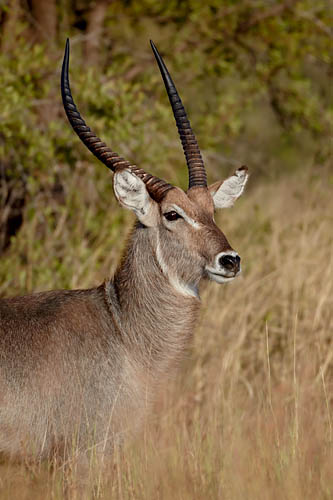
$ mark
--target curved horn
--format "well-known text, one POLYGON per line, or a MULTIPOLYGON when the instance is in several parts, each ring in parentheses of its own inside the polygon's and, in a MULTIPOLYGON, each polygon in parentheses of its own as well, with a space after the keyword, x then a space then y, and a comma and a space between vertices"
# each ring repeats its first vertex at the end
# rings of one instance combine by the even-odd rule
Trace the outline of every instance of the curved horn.
POLYGON ((196 186, 207 187, 207 177, 203 161, 200 152, 198 144, 188 119, 183 105, 173 81, 164 62, 152 40, 150 40, 151 46, 159 67, 173 111, 185 155, 189 173, 189 188, 196 186))
POLYGON ((94 155, 110 169, 114 172, 118 169, 123 168, 128 168, 144 181, 152 198, 159 202, 164 196, 166 192, 174 187, 158 178, 147 173, 143 170, 132 164, 110 149, 101 139, 96 136, 86 124, 76 107, 71 93, 69 81, 69 41, 67 38, 61 76, 61 91, 64 108, 69 121, 74 130, 81 140, 94 155))

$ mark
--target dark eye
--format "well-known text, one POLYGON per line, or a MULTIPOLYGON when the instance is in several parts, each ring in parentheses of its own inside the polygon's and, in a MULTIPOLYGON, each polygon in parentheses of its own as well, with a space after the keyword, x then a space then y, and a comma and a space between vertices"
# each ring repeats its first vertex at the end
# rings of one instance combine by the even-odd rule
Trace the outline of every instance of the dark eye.
POLYGON ((180 218, 183 218, 175 211, 171 211, 163 214, 165 218, 169 221, 174 221, 180 218))

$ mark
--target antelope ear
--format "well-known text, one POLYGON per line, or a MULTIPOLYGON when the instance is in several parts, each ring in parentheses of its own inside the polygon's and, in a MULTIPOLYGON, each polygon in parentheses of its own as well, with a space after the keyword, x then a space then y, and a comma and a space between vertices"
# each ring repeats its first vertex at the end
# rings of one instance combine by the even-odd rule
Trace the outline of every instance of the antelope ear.
POLYGON ((159 211, 158 204, 150 196, 143 181, 128 169, 125 169, 115 173, 113 179, 113 186, 115 195, 120 204, 126 208, 134 211, 141 223, 149 227, 157 225, 159 220, 159 211))
POLYGON ((247 167, 243 166, 235 171, 235 173, 230 177, 223 181, 219 181, 213 184, 208 187, 209 191, 212 196, 215 208, 227 208, 233 206, 234 203, 243 192, 249 176, 247 167))

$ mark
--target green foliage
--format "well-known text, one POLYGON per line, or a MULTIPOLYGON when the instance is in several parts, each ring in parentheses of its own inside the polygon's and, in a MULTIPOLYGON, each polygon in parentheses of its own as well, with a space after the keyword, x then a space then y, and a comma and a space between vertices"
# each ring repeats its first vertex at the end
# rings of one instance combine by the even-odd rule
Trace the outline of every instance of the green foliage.
MULTIPOLYGON (((329 124, 332 120, 330 96, 330 35, 327 9, 324 1, 254 1, 210 0, 204 3, 194 0, 164 2, 134 0, 111 2, 105 13, 102 35, 98 38, 99 62, 88 66, 81 35, 85 33, 87 17, 94 7, 92 2, 74 2, 72 9, 64 2, 58 5, 58 39, 48 43, 36 42, 31 14, 17 16, 14 31, 3 30, 0 55, 0 178, 2 196, 0 207, 1 214, 10 213, 8 195, 24 185, 23 214, 24 222, 2 262, 2 277, 13 273, 13 265, 25 266, 24 261, 29 254, 29 265, 38 267, 44 258, 48 237, 62 225, 68 233, 68 242, 50 250, 42 275, 26 280, 23 288, 45 287, 50 280, 50 274, 56 273, 62 286, 74 284, 66 277, 69 267, 87 258, 86 249, 96 252, 101 233, 118 250, 119 221, 132 221, 115 207, 111 185, 111 177, 83 146, 70 127, 62 109, 59 80, 65 37, 69 34, 72 39, 70 73, 73 94, 78 107, 93 130, 121 155, 157 175, 186 188, 187 174, 177 132, 163 85, 148 43, 149 38, 153 38, 165 58, 182 97, 205 159, 209 178, 214 181, 245 162, 253 173, 273 176, 291 171, 302 165, 327 161, 329 124), (74 261, 63 262, 62 257, 72 252, 74 261), (75 230, 75 222, 82 211, 86 214, 75 230), (112 216, 105 219, 111 204, 112 216)), ((10 1, 1 4, 0 24, 5 23, 13 12, 10 1)))
MULTIPOLYGON (((135 1, 113 2, 108 9, 105 22, 105 35, 101 41, 103 72, 98 68, 86 69, 77 43, 71 64, 75 93, 94 128, 125 154, 134 152, 136 161, 148 159, 145 151, 148 120, 156 120, 151 132, 164 131, 172 121, 159 76, 147 45, 150 36, 155 39, 174 73, 203 149, 215 150, 234 147, 246 130, 246 116, 251 113, 260 113, 260 108, 271 106, 279 123, 291 139, 307 130, 315 137, 314 149, 319 148, 318 139, 327 134, 330 117, 327 86, 329 81, 330 41, 326 2, 295 1, 291 2, 235 2, 230 0, 202 2, 195 0, 173 2, 135 1), (317 78, 318 71, 322 73, 322 78, 317 78), (134 76, 126 77, 134 70, 134 76)), ((62 50, 62 42, 57 53, 51 53, 48 47, 29 43, 25 24, 17 27, 18 32, 10 53, 1 53, 0 132, 0 153, 14 173, 41 171, 60 161, 71 164, 88 157, 64 123, 60 110, 58 75, 62 50), (47 115, 42 121, 39 107, 52 105, 58 110, 50 124, 47 115)), ((177 137, 170 131, 172 141, 177 137)))
MULTIPOLYGON (((210 85, 216 85, 215 91, 207 94, 214 100, 211 107, 220 110, 220 101, 226 103, 226 96, 220 81, 228 77, 235 82, 241 81, 244 87, 226 90, 235 100, 229 122, 244 112, 244 104, 253 102, 257 95, 266 95, 272 104, 283 126, 297 130, 304 127, 315 133, 328 130, 327 102, 323 98, 320 86, 328 83, 331 40, 326 2, 320 1, 314 5, 310 1, 272 2, 261 1, 251 2, 218 1, 200 2, 190 0, 179 3, 168 2, 167 7, 163 2, 135 1, 129 3, 123 14, 128 16, 137 32, 146 34, 145 26, 150 26, 150 32, 156 32, 156 20, 160 25, 161 46, 168 53, 172 53, 177 74, 185 67, 188 80, 190 74, 191 84, 204 81, 210 85), (320 68, 323 76, 319 82, 312 74, 313 68, 320 68), (147 17, 154 18, 153 22, 147 23, 147 17)), ((239 127, 232 127, 226 132, 239 132, 239 127)), ((116 15, 110 25, 115 30, 116 15)), ((200 106, 207 107, 204 101, 200 106)))

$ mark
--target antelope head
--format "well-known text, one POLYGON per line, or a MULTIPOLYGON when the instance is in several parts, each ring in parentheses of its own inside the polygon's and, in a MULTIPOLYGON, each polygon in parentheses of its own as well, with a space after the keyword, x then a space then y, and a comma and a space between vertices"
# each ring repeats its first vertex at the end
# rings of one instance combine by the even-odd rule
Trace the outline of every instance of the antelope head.
POLYGON ((114 172, 113 183, 115 195, 121 205, 134 211, 138 219, 140 229, 149 231, 155 257, 162 272, 169 277, 175 286, 186 294, 197 295, 196 288, 201 278, 207 278, 219 283, 232 281, 240 272, 240 258, 237 252, 233 250, 224 234, 215 224, 214 213, 216 209, 231 207, 237 198, 242 194, 248 178, 247 167, 240 167, 231 177, 208 186, 205 169, 198 145, 179 95, 161 56, 152 41, 151 46, 160 69, 174 115, 185 155, 189 174, 189 186, 186 192, 146 172, 122 158, 103 143, 88 127, 75 106, 70 89, 68 73, 69 61, 69 41, 67 40, 62 70, 61 84, 63 103, 68 118, 73 128, 83 142, 95 156, 114 172))

